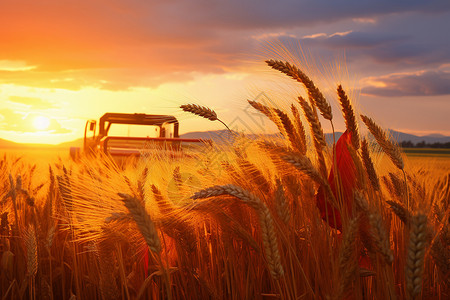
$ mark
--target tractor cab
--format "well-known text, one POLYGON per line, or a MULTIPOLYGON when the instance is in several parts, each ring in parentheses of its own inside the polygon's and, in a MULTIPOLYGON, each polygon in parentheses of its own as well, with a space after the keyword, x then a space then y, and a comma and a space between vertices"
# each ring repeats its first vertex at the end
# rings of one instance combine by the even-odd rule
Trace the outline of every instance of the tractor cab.
MULTIPOLYGON (((107 113, 102 116, 98 122, 95 120, 88 120, 85 125, 83 147, 83 152, 87 154, 101 151, 108 155, 115 157, 138 155, 142 155, 145 151, 149 152, 151 151, 166 152, 175 155, 183 149, 189 149, 197 144, 206 141, 199 139, 179 139, 179 122, 174 116, 166 115, 154 115, 135 113, 136 114, 116 113, 107 113)), ((70 155, 74 157, 80 154, 81 149, 75 149, 71 148, 70 155)))

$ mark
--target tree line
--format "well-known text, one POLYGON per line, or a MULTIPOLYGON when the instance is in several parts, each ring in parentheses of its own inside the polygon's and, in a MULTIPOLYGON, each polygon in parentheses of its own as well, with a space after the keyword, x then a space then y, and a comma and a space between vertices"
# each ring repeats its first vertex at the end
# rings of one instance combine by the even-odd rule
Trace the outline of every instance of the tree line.
POLYGON ((417 142, 419 143, 414 143, 410 141, 403 141, 399 143, 402 148, 450 148, 450 142, 443 143, 439 142, 431 143, 426 143, 425 141, 417 142))

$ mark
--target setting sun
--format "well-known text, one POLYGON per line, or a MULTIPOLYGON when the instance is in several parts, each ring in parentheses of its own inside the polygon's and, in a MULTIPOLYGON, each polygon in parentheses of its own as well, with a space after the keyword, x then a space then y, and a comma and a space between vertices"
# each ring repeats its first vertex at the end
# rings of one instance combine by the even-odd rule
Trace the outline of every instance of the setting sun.
POLYGON ((36 116, 33 122, 33 126, 38 130, 45 130, 49 127, 50 123, 50 119, 48 117, 42 116, 36 116))

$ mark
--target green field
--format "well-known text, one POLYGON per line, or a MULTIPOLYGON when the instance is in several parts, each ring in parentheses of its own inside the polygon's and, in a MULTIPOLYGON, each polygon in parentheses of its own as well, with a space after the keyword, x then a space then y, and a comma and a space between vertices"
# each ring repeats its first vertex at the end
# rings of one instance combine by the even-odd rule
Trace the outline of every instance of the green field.
POLYGON ((450 149, 446 149, 428 148, 403 148, 402 151, 409 156, 449 156, 450 158, 450 149))

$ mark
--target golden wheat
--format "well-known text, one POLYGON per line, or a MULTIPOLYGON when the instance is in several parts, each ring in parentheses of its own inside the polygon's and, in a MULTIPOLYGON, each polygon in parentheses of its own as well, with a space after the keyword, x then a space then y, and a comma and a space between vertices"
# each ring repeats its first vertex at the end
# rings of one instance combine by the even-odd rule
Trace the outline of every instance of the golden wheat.
POLYGON ((419 212, 411 218, 411 226, 409 242, 407 254, 406 271, 405 270, 406 280, 406 287, 411 299, 416 299, 420 295, 422 287, 422 278, 424 267, 424 263, 426 247, 427 225, 427 216, 424 214, 419 212))
POLYGON ((352 133, 351 138, 352 136, 352 143, 353 147, 357 150, 360 146, 359 137, 358 124, 357 124, 353 108, 351 104, 350 100, 340 84, 337 89, 337 94, 338 92, 339 99, 344 117, 345 122, 347 129, 352 133))
POLYGON ((314 104, 320 111, 323 117, 328 120, 332 121, 332 114, 331 107, 323 95, 310 78, 304 73, 300 70, 294 65, 290 65, 289 63, 276 60, 267 60, 266 63, 271 67, 291 77, 301 83, 307 88, 308 94, 310 98, 314 104))
POLYGON ((150 249, 155 253, 159 253, 161 250, 161 246, 157 230, 154 224, 141 202, 137 199, 127 194, 119 193, 119 195, 132 216, 147 244, 150 249))
POLYGON ((373 162, 370 156, 369 150, 368 143, 366 139, 363 139, 361 143, 361 150, 362 160, 370 181, 374 190, 379 191, 380 189, 380 183, 374 167, 373 162))
POLYGON ((375 138, 383 150, 390 158, 397 168, 403 170, 404 166, 403 157, 402 159, 401 153, 398 147, 390 140, 388 138, 385 132, 370 118, 364 115, 361 115, 362 120, 366 125, 369 130, 375 138))

